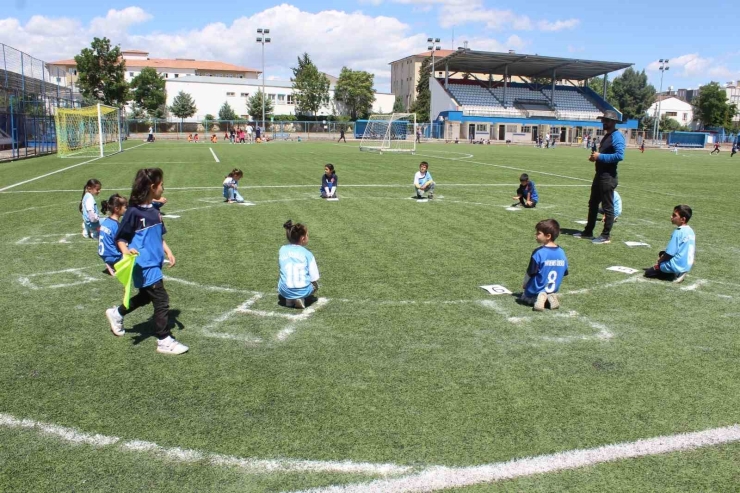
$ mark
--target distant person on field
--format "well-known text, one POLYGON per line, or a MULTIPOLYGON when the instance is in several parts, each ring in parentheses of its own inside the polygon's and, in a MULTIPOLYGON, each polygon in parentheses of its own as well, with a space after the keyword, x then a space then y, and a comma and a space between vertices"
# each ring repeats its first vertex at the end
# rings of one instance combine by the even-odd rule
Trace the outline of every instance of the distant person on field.
POLYGON ((530 180, 528 174, 525 173, 520 175, 520 185, 517 191, 517 195, 512 198, 519 201, 514 206, 522 205, 526 208, 532 208, 536 207, 538 200, 538 194, 534 182, 530 180))
POLYGON ((83 191, 81 200, 79 206, 79 210, 82 215, 82 236, 86 238, 98 239, 100 225, 100 221, 97 204, 94 198, 99 195, 102 186, 99 180, 92 178, 87 181, 83 191))
POLYGON ((103 214, 108 214, 108 216, 101 224, 98 251, 99 255, 106 265, 107 270, 111 276, 115 274, 114 265, 123 257, 115 241, 115 238, 119 228, 119 221, 126 211, 128 203, 126 198, 118 194, 114 194, 108 200, 101 203, 101 209, 103 214))
POLYGON ((258 124, 255 128, 255 137, 258 142, 262 141, 261 140, 261 129, 259 125, 258 124))
POLYGON ((193 141, 193 134, 189 134, 187 138, 188 143, 192 143, 193 141))
POLYGON ((199 143, 199 136, 196 132, 193 139, 194 143, 199 143))
MULTIPOLYGON (((614 222, 617 222, 618 217, 622 215, 622 201, 621 197, 615 189, 613 197, 614 217, 614 222)), ((600 214, 604 214, 603 208, 600 208, 599 211, 600 214)), ((602 222, 605 222, 606 216, 602 217, 602 222)))
POLYGON ((676 227, 665 250, 660 252, 657 264, 645 270, 645 277, 652 277, 672 281, 678 283, 682 282, 693 266, 695 257, 695 234, 691 227, 687 224, 692 216, 692 209, 686 205, 678 205, 674 209, 670 220, 676 227))
POLYGON ((325 171, 322 177, 322 182, 320 190, 321 198, 327 199, 328 198, 338 198, 336 193, 337 189, 338 179, 333 164, 327 164, 324 169, 325 171))
POLYGON ((223 182, 223 195, 227 203, 242 203, 245 201, 238 191, 238 182, 243 176, 243 172, 239 169, 235 168, 226 176, 223 182))
POLYGON ((416 133, 416 143, 420 143, 421 141, 421 134, 422 134, 420 126, 417 126, 416 133))
POLYGON ((715 142, 713 151, 711 151, 710 155, 715 154, 715 151, 718 155, 719 154, 721 150, 720 148, 720 144, 719 142, 715 142))
POLYGON ((150 126, 148 130, 148 135, 147 142, 154 142, 154 131, 152 126, 150 126))
POLYGON ((616 110, 606 110, 601 118, 604 132, 598 151, 592 151, 589 161, 594 162, 595 174, 591 187, 587 224, 583 231, 573 236, 583 238, 592 238, 593 244, 610 244, 610 235, 614 220, 614 191, 618 185, 617 172, 617 164, 624 159, 625 141, 623 134, 616 129, 616 125, 620 120, 616 110), (603 209, 605 217, 602 233, 598 238, 593 238, 593 233, 596 223, 600 204, 603 209))
POLYGON ((555 242, 560 233, 559 223, 554 219, 548 219, 537 222, 535 239, 540 246, 533 251, 525 276, 523 284, 523 292, 520 299, 523 303, 533 306, 534 311, 543 311, 548 303, 551 309, 558 309, 560 305, 556 295, 564 276, 568 276, 568 262, 564 251, 555 242))
POLYGON ((417 193, 413 198, 420 199, 424 198, 422 193, 428 192, 428 197, 430 200, 434 198, 434 192, 435 184, 430 173, 428 171, 429 164, 423 160, 419 166, 419 171, 415 173, 413 184, 417 193))
POLYGON ((247 125, 246 130, 247 135, 247 139, 248 143, 253 143, 253 129, 251 125, 247 125))
POLYGON ((731 157, 733 157, 738 151, 738 142, 734 143, 733 144, 731 152, 731 157))
POLYGON ((643 139, 639 148, 642 154, 645 150, 645 140, 643 139))
POLYGON ((280 273, 278 285, 278 302, 281 306, 292 307, 303 309, 316 299, 312 296, 318 288, 319 273, 315 258, 311 252, 305 248, 309 240, 308 228, 300 223, 294 224, 289 219, 283 226, 286 231, 286 236, 289 244, 281 247, 279 251, 279 269, 280 273))
POLYGON ((338 141, 343 141, 346 143, 345 133, 345 129, 343 128, 344 127, 340 128, 340 135, 338 141))

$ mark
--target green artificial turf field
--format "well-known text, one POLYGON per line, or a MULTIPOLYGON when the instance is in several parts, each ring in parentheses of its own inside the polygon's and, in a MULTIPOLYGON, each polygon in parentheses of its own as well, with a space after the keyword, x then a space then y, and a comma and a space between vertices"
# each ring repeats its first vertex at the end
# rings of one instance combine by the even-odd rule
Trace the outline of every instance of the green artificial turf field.
POLYGON ((606 246, 567 235, 583 227, 593 169, 585 149, 422 144, 415 155, 361 154, 354 144, 276 142, 262 145, 188 144, 154 142, 100 160, 45 158, 0 164, 0 314, 0 491, 294 491, 345 486, 347 491, 427 491, 471 484, 455 491, 737 491, 740 480, 740 400, 740 271, 737 242, 740 208, 734 197, 740 159, 703 152, 628 151, 618 170, 624 209, 606 246), (156 354, 148 306, 126 316, 124 338, 112 336, 103 311, 121 301, 122 287, 104 273, 95 241, 82 238, 78 205, 87 178, 98 178, 103 186, 99 201, 116 192, 127 195, 136 169, 153 166, 164 169, 166 238, 178 262, 165 272, 175 336, 191 349, 179 357, 156 354), (497 284, 519 293, 534 241, 534 224, 545 218, 557 218, 564 233, 557 241, 569 257, 570 273, 561 286, 561 310, 536 313, 509 295, 490 295, 479 286, 497 284), (306 223, 321 275, 320 302, 304 312, 276 306, 277 252, 286 239, 281 225, 288 219, 306 223), (657 456, 655 441, 646 447, 649 457, 592 459, 572 470, 535 475, 517 470, 518 479, 493 482, 483 466, 540 455, 553 471, 568 467, 556 453, 721 428, 712 447, 691 434, 685 443, 657 456), (608 266, 649 267, 670 239, 672 208, 679 203, 691 205, 697 241, 696 265, 681 285, 607 270, 608 266), (527 171, 539 190, 540 204, 533 210, 508 211, 521 173, 527 171), (416 203, 411 183, 420 160, 427 160, 437 185, 434 201, 416 203), (239 190, 250 205, 224 204, 220 189, 224 176, 235 166, 245 171, 239 190), (319 200, 320 176, 327 161, 337 166, 339 202, 319 200), (627 247, 624 241, 644 242, 650 246, 627 247))

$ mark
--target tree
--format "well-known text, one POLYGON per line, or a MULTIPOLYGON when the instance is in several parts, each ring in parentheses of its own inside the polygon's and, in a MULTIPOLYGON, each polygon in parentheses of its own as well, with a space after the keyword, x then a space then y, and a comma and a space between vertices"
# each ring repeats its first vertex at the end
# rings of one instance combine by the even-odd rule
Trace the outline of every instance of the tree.
POLYGON ((205 115, 202 124, 206 133, 210 132, 213 127, 213 123, 216 118, 215 117, 215 116, 209 113, 205 115))
POLYGON ((161 113, 160 109, 166 102, 165 80, 163 76, 157 73, 156 69, 149 67, 144 67, 141 71, 131 82, 131 87, 133 90, 133 100, 141 107, 152 117, 161 113))
POLYGON ((137 120, 143 120, 146 116, 144 111, 141 107, 134 103, 130 107, 127 116, 128 119, 137 120))
POLYGON ((668 132, 680 130, 684 130, 685 127, 679 122, 673 118, 670 117, 665 114, 663 114, 660 120, 659 124, 659 128, 660 132, 668 132))
POLYGON ((416 88, 417 95, 415 100, 410 109, 410 112, 416 112, 416 122, 428 122, 430 118, 431 95, 429 85, 431 61, 431 57, 423 59, 420 69, 420 76, 416 88))
POLYGON ((224 103, 219 110, 218 117, 219 115, 219 120, 236 120, 238 117, 236 113, 228 103, 229 102, 224 102, 224 103))
POLYGON ((406 111, 402 98, 398 95, 395 99, 393 109, 393 113, 402 113, 406 111))
POLYGON ((303 53, 302 57, 298 57, 298 66, 292 69, 294 76, 291 80, 293 86, 296 110, 296 114, 305 114, 316 115, 322 106, 329 103, 329 91, 330 83, 327 77, 322 73, 318 69, 312 61, 307 53, 303 53))
POLYGON ((125 79, 125 63, 121 56, 120 46, 111 47, 111 41, 107 38, 99 38, 95 37, 91 44, 91 48, 86 48, 74 57, 77 67, 78 76, 77 85, 83 97, 101 103, 113 106, 123 106, 129 99, 128 85, 125 79))
MULTIPOLYGON (((595 77, 588 80, 588 87, 598 94, 601 97, 603 97, 603 89, 604 77, 595 77)), ((612 86, 612 81, 607 80, 607 90, 606 101, 613 105, 614 97, 612 86)))
POLYGON ((194 115, 197 110, 195 103, 191 95, 181 90, 173 100, 173 103, 170 107, 171 113, 177 117, 181 118, 181 121, 194 115))
MULTIPOLYGON (((262 104, 264 93, 258 89, 259 90, 247 99, 247 109, 248 113, 252 118, 254 120, 261 120, 262 114, 262 104)), ((269 98, 265 100, 265 118, 273 114, 273 103, 269 98)))
POLYGON ((610 86, 612 97, 609 102, 619 110, 623 115, 625 119, 637 119, 642 117, 653 103, 655 98, 656 90, 648 81, 645 71, 638 72, 630 67, 625 70, 622 75, 615 78, 612 82, 610 86))
POLYGON ((374 75, 364 71, 355 71, 343 66, 335 88, 335 100, 343 106, 349 114, 352 120, 359 118, 366 118, 372 109, 372 105, 375 99, 375 94, 373 89, 374 75))
POLYGON ((692 102, 694 109, 694 117, 702 122, 703 127, 721 127, 732 126, 732 119, 737 113, 737 105, 728 103, 726 92, 717 82, 710 82, 709 84, 701 87, 698 96, 692 102))

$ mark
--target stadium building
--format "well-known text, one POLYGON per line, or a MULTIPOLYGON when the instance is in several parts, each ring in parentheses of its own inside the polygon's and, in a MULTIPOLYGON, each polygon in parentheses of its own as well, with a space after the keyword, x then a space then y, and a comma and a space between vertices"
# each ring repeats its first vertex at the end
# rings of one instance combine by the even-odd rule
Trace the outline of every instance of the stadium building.
MULTIPOLYGON (((631 63, 609 62, 509 53, 483 52, 462 48, 434 62, 435 77, 430 79, 431 101, 431 113, 435 123, 432 136, 449 140, 533 142, 548 135, 557 142, 577 144, 588 135, 600 136, 603 132, 598 118, 607 110, 618 111, 605 100, 604 93, 600 95, 586 85, 589 79, 600 76, 607 78, 610 73, 630 67, 631 63)), ((626 135, 639 124, 636 119, 617 126, 626 135)))

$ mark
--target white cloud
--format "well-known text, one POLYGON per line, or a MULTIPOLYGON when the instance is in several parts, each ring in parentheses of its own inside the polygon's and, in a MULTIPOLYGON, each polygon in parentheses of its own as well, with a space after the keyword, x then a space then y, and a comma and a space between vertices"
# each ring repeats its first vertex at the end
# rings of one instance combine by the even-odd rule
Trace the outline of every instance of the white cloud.
MULTIPOLYGON (((693 77, 705 75, 712 63, 712 58, 704 58, 696 54, 688 54, 669 59, 668 67, 670 71, 674 73, 678 72, 680 76, 689 77, 693 77)), ((646 70, 650 72, 658 72, 661 65, 659 61, 653 61, 647 66, 646 70)))
POLYGON ((86 26, 73 19, 33 18, 24 24, 13 18, 0 19, 0 41, 43 60, 52 61, 71 58, 90 44, 93 36, 106 36, 123 48, 148 50, 152 58, 167 58, 184 57, 228 62, 261 70, 261 47, 255 41, 257 27, 270 27, 272 42, 265 46, 266 76, 288 79, 299 55, 307 51, 322 72, 338 75, 343 65, 358 70, 366 70, 375 74, 376 87, 388 92, 390 75, 390 62, 424 50, 427 36, 420 34, 411 34, 411 26, 393 17, 367 15, 360 12, 346 12, 335 10, 308 12, 287 4, 272 7, 248 17, 239 17, 228 23, 212 23, 193 30, 177 32, 153 32, 135 35, 128 32, 129 28, 153 17, 138 6, 109 11, 105 17, 97 17, 86 26), (57 21, 61 22, 63 29, 57 29, 57 21))
POLYGON ((486 9, 479 5, 474 5, 464 8, 459 8, 458 6, 447 4, 442 7, 439 20, 441 27, 446 28, 462 25, 469 23, 485 23, 486 28, 499 30, 498 29, 507 28, 517 30, 528 30, 532 29, 533 25, 529 17, 516 14, 509 10, 486 9))
POLYGON ((378 6, 382 4, 383 2, 383 0, 359 0, 357 1, 361 4, 365 4, 374 6, 378 6))
POLYGON ((542 31, 546 31, 550 32, 559 31, 565 29, 572 29, 577 26, 581 22, 577 19, 569 19, 564 21, 560 20, 553 22, 542 20, 537 23, 538 28, 542 31))

